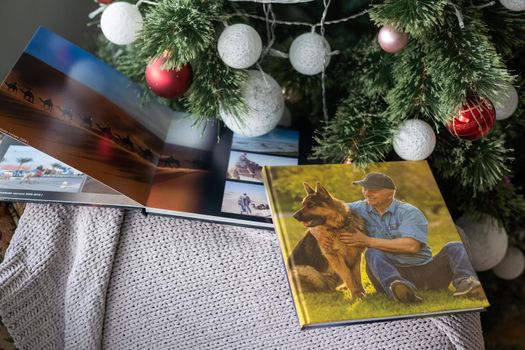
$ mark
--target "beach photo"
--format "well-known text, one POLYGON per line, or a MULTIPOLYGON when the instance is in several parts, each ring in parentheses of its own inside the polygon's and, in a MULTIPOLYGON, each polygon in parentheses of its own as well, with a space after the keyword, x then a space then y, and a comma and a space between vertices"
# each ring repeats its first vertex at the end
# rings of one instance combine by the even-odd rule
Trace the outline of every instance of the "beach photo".
POLYGON ((53 158, 37 150, 25 145, 10 145, 4 153, 0 155, 0 189, 62 192, 79 192, 81 189, 86 177, 81 172, 60 162, 53 158))
POLYGON ((256 137, 246 137, 233 133, 232 149, 242 151, 262 153, 294 157, 299 157, 299 132, 295 130, 291 130, 282 128, 277 128, 264 135, 256 137))
POLYGON ((269 155, 251 153, 239 151, 231 151, 228 165, 227 178, 230 179, 262 183, 262 167, 266 165, 276 166, 283 165, 298 165, 298 158, 292 158, 269 155))
POLYGON ((265 186, 231 181, 226 181, 221 211, 227 213, 250 216, 254 216, 267 218, 271 218, 271 213, 264 189, 265 186))

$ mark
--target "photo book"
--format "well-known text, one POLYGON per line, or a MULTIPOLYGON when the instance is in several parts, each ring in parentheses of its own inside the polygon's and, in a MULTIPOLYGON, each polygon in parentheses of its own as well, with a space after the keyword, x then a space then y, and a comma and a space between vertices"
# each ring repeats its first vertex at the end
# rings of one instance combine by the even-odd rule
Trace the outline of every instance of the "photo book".
POLYGON ((369 321, 376 321, 484 310, 489 305, 482 287, 470 262, 467 250, 463 244, 429 167, 426 161, 399 161, 371 165, 366 170, 347 164, 327 165, 265 166, 263 178, 292 294, 301 328, 318 327, 369 321))
POLYGON ((150 97, 135 83, 91 54, 46 29, 41 27, 36 32, 0 88, 0 130, 3 134, 0 146, 0 200, 19 201, 44 201, 143 208, 150 213, 171 215, 258 227, 273 228, 272 220, 262 181, 262 169, 264 165, 297 165, 299 158, 299 132, 288 128, 278 128, 263 136, 249 138, 238 135, 212 121, 206 126, 196 127, 188 114, 174 111, 150 97))

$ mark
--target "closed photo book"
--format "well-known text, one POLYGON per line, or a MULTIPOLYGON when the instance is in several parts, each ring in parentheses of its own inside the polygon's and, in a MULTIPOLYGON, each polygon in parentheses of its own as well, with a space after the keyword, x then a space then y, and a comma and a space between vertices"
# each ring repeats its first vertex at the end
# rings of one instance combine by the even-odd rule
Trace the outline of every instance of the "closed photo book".
POLYGON ((171 215, 266 228, 273 228, 271 216, 262 181, 262 165, 297 165, 299 157, 299 131, 286 128, 278 128, 263 136, 248 138, 233 133, 213 119, 206 125, 194 126, 194 119, 189 114, 174 111, 153 98, 125 76, 84 50, 42 27, 37 31, 0 87, 0 131, 3 135, 0 146, 0 200, 19 201, 59 202, 96 205, 109 205, 142 208, 149 213, 171 215))
POLYGON ((331 326, 359 322, 397 319, 484 310, 489 304, 482 287, 470 262, 467 244, 463 243, 426 161, 398 161, 371 165, 366 170, 347 164, 329 165, 265 166, 263 178, 292 294, 301 328, 331 326))

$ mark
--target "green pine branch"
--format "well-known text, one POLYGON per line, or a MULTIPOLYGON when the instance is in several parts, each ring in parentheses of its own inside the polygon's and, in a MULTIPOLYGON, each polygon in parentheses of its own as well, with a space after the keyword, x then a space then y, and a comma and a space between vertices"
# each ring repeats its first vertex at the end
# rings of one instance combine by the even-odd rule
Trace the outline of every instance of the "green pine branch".
POLYGON ((378 25, 391 25, 401 31, 408 33, 414 37, 422 36, 443 26, 443 21, 447 0, 385 0, 382 4, 374 5, 370 13, 371 19, 378 25))
POLYGON ((374 162, 383 161, 386 155, 390 150, 393 126, 391 122, 381 114, 386 104, 379 98, 374 100, 361 96, 350 96, 340 104, 335 117, 321 128, 313 138, 318 143, 314 148, 312 158, 339 163, 348 158, 356 165, 362 167, 374 162))
POLYGON ((217 36, 215 27, 216 21, 224 10, 223 1, 219 0, 210 1, 204 0, 162 0, 148 12, 144 19, 144 24, 136 44, 137 55, 148 61, 167 52, 168 58, 163 67, 167 69, 177 68, 196 59, 200 55, 207 51, 213 50, 217 36))
POLYGON ((492 41, 500 53, 506 58, 511 58, 522 53, 525 49, 525 11, 513 12, 503 7, 500 3, 497 3, 493 6, 488 7, 483 10, 483 19, 487 25, 492 41))
POLYGON ((414 40, 410 44, 406 49, 396 56, 396 60, 393 65, 392 74, 394 81, 394 86, 388 92, 386 99, 388 104, 387 115, 394 121, 400 121, 413 118, 418 118, 422 116, 433 121, 437 126, 448 120, 448 116, 442 114, 435 110, 439 97, 439 92, 436 85, 428 74, 425 62, 425 53, 424 48, 419 42, 414 40))
POLYGON ((354 94, 358 91, 362 94, 371 98, 384 97, 392 87, 393 82, 392 67, 396 58, 382 50, 374 36, 365 35, 353 45, 346 47, 341 53, 340 58, 335 65, 331 66, 328 72, 333 71, 332 75, 335 87, 354 94))
POLYGON ((513 150, 506 148, 505 144, 504 135, 496 131, 482 139, 473 142, 460 140, 447 133, 447 131, 444 131, 439 134, 440 138, 431 157, 433 168, 437 170, 443 178, 456 181, 463 186, 471 189, 473 196, 492 190, 502 180, 503 176, 509 174, 510 170, 510 163, 513 159, 511 154, 513 150))
POLYGON ((487 27, 480 17, 479 10, 463 9, 465 28, 460 28, 454 12, 451 8, 447 13, 445 26, 438 32, 429 33, 421 38, 421 44, 425 46, 426 55, 424 61, 427 73, 437 85, 438 91, 438 102, 435 109, 442 118, 452 118, 465 102, 468 93, 473 92, 481 96, 492 100, 500 98, 504 86, 512 82, 512 78, 490 40, 487 27))
POLYGON ((246 110, 246 106, 240 90, 247 77, 245 71, 232 69, 225 65, 220 59, 216 51, 207 51, 199 55, 193 65, 194 75, 191 89, 185 101, 187 109, 195 119, 197 124, 205 121, 210 118, 220 118, 219 114, 221 110, 234 115, 242 115, 246 110))

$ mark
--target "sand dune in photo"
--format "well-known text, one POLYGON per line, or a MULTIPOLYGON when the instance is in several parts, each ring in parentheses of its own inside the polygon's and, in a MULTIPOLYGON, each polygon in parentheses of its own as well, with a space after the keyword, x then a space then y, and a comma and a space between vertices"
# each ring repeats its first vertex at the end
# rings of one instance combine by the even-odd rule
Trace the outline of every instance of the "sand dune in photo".
POLYGON ((87 174, 137 201, 145 203, 155 168, 156 158, 162 152, 163 140, 144 128, 141 124, 106 97, 78 82, 29 54, 23 54, 0 88, 0 129, 23 142, 87 174), (145 156, 142 150, 149 150, 149 155, 145 156), (16 90, 12 87, 16 82, 16 90))
POLYGON ((96 133, 87 131, 79 127, 49 116, 28 102, 11 97, 2 89, 0 96, 0 128, 4 131, 33 147, 83 172, 140 202, 145 200, 147 195, 150 181, 155 167, 144 159, 96 133))

